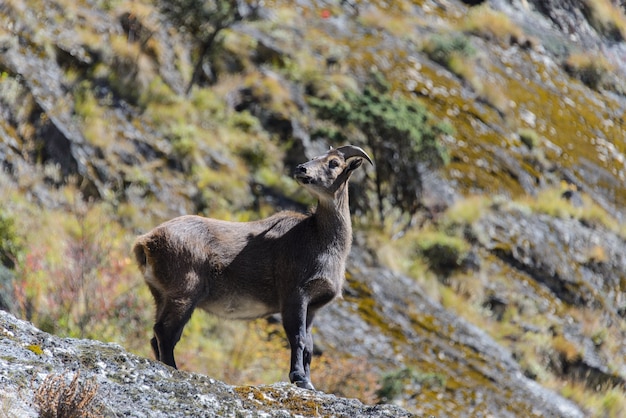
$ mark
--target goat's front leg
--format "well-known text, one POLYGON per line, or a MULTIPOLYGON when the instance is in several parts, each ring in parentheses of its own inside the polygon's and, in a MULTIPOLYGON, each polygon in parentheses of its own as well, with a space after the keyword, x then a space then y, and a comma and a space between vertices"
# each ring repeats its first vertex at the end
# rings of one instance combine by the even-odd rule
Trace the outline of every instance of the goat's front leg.
POLYGON ((310 366, 312 359, 314 346, 312 332, 312 324, 315 312, 309 306, 307 311, 306 328, 306 340, 304 352, 303 357, 303 365, 307 381, 311 382, 310 375, 310 366))
POLYGON ((307 303, 301 300, 295 301, 284 307, 282 314, 284 328, 290 343, 291 351, 291 360, 289 377, 291 382, 302 388, 315 390, 310 380, 310 364, 312 353, 312 338, 310 335, 310 328, 307 327, 307 303))

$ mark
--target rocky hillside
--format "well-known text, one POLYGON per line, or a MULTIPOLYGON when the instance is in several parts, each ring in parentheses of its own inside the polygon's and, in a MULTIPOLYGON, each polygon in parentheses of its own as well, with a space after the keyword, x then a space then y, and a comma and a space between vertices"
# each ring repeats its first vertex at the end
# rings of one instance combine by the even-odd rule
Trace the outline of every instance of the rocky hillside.
MULTIPOLYGON (((323 311, 317 320, 313 382, 322 391, 371 403, 394 403, 419 416, 622 416, 626 411, 626 22, 624 2, 612 0, 502 0, 480 1, 434 0, 321 2, 102 0, 7 0, 0 3, 0 246, 0 306, 51 334, 116 342, 139 356, 148 357, 153 303, 128 255, 134 236, 175 215, 191 213, 239 221, 255 219, 285 208, 303 210, 313 203, 290 178, 292 167, 332 145, 355 143, 371 152, 376 164, 351 183, 355 244, 347 270, 344 298, 323 311)), ((99 383, 98 401, 123 390, 105 379, 106 370, 127 370, 126 390, 154 391, 154 375, 177 380, 160 392, 197 391, 204 408, 222 395, 236 401, 231 413, 261 414, 281 396, 302 396, 323 407, 336 402, 336 410, 288 409, 303 415, 341 415, 344 408, 368 408, 354 402, 270 384, 286 379, 287 343, 276 320, 226 324, 198 312, 191 321, 176 351, 183 369, 246 387, 231 387, 204 377, 173 372, 99 342, 60 340, 4 315, 0 343, 22 353, 0 358, 11 371, 1 375, 11 389, 3 398, 31 409, 33 395, 48 374, 81 371, 80 377, 99 383), (115 351, 111 366, 80 360, 80 347, 92 344, 99 356, 115 351)))
POLYGON ((202 375, 178 371, 156 362, 132 355, 118 345, 89 340, 62 339, 45 333, 5 312, 0 311, 0 344, 2 351, 0 378, 3 388, 1 394, 1 416, 12 417, 64 416, 61 411, 71 412, 77 416, 113 416, 158 417, 186 416, 193 417, 264 417, 319 416, 349 417, 360 416, 383 417, 410 417, 409 413, 397 407, 389 405, 366 406, 356 400, 340 398, 322 393, 299 389, 285 383, 268 386, 230 386, 202 375))

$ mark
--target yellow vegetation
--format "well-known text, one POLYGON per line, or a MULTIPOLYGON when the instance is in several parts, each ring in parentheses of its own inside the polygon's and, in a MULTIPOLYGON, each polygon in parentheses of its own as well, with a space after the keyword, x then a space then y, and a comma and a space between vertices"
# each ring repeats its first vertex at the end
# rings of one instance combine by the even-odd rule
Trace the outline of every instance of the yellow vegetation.
POLYGON ((614 65, 610 63, 602 53, 598 52, 579 52, 569 55, 564 64, 566 71, 590 87, 596 89, 606 87, 607 80, 607 76, 614 71, 614 65))
POLYGON ((525 41, 525 36, 522 30, 505 14, 491 9, 488 3, 479 6, 470 8, 469 12, 462 24, 463 30, 480 36, 490 40, 496 41, 505 46, 515 43, 521 43, 525 41))
POLYGON ((569 381, 558 384, 562 395, 581 405, 585 405, 592 417, 605 418, 621 418, 626 410, 626 392, 623 387, 613 386, 615 387, 608 386, 597 388, 597 390, 591 390, 586 386, 585 382, 579 381, 569 381))
POLYGON ((417 22, 412 14, 408 13, 406 9, 410 7, 401 2, 397 2, 393 7, 393 10, 386 10, 382 12, 378 9, 374 8, 367 8, 359 16, 359 20, 362 25, 366 27, 373 27, 387 31, 395 36, 403 38, 412 36, 414 32, 414 27, 417 22))
POLYGON ((492 201, 484 196, 476 195, 472 195, 458 200, 450 207, 445 211, 443 219, 443 224, 449 226, 470 225, 479 219, 488 209, 492 201))
POLYGON ((600 33, 617 40, 622 40, 626 39, 626 18, 624 10, 610 0, 584 0, 583 2, 589 14, 589 19, 591 23, 600 33))
POLYGON ((27 345, 26 348, 32 352, 38 355, 42 355, 43 354, 43 350, 40 345, 34 344, 30 344, 32 345, 27 345))
POLYGON ((551 343, 553 349, 563 357, 563 359, 569 363, 577 361, 581 358, 580 348, 578 344, 569 340, 562 335, 558 335, 553 338, 551 343))

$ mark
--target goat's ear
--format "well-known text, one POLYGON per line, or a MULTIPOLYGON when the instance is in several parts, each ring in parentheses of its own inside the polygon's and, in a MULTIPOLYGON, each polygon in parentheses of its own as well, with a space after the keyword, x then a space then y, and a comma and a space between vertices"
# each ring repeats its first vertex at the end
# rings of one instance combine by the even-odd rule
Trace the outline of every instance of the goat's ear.
POLYGON ((352 158, 351 161, 349 161, 348 169, 346 169, 350 172, 356 169, 362 165, 364 159, 356 157, 358 158, 352 158))

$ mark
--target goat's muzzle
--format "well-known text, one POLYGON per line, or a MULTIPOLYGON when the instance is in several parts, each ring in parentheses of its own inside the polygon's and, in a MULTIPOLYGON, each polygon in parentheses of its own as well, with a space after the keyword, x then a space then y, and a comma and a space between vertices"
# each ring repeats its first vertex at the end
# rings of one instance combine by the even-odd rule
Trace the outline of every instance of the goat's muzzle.
POLYGON ((311 177, 307 175, 307 170, 303 163, 301 164, 296 167, 294 175, 295 179, 302 184, 310 184, 312 180, 312 178, 311 177))

